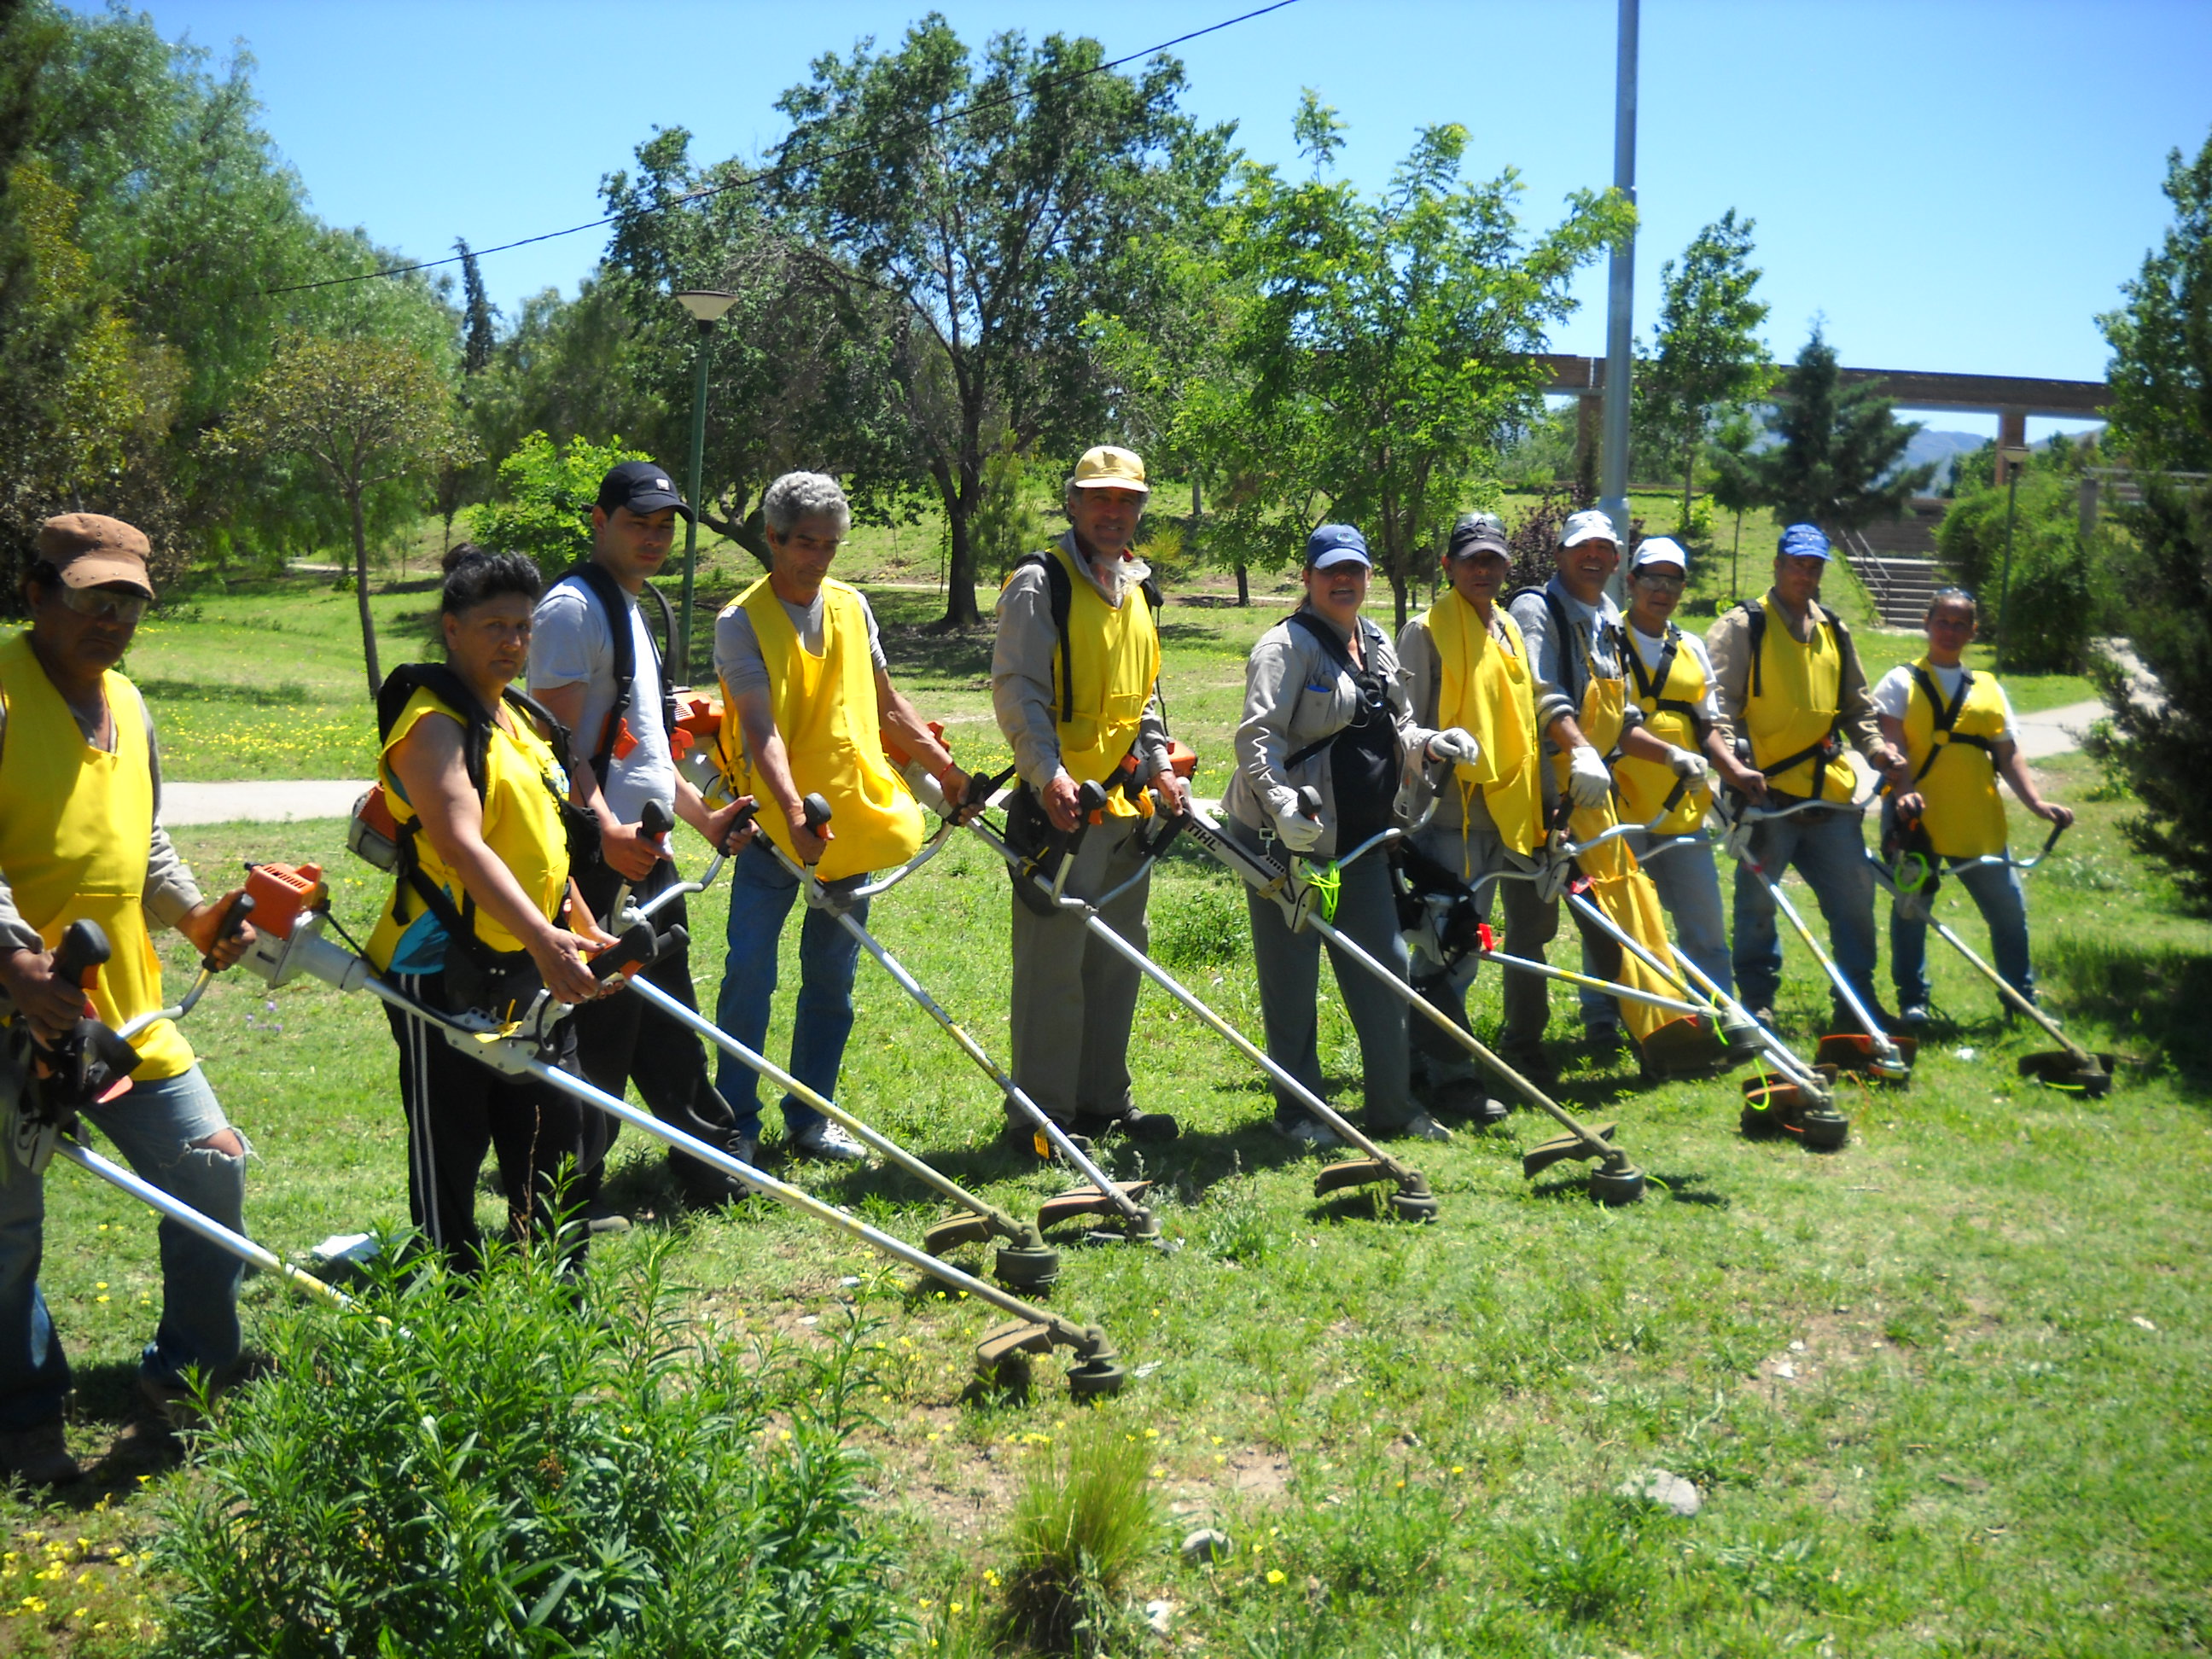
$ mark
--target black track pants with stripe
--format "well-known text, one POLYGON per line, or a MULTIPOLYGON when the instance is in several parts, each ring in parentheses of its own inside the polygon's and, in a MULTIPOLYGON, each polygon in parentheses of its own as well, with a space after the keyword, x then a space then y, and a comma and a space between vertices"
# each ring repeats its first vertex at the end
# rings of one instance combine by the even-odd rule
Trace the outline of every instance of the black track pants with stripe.
MULTIPOLYGON (((477 1176, 488 1150, 494 1152, 508 1206, 508 1237, 518 1240, 532 1223, 541 1234, 550 1234, 556 1182, 568 1181, 564 1205, 581 1208, 597 1176, 577 1177, 586 1152, 585 1116, 593 1109, 533 1079, 505 1075, 453 1048, 439 1029, 386 1004, 386 1009, 399 1052, 399 1088, 407 1124, 410 1213, 428 1240, 465 1272, 479 1267, 482 1241, 476 1218, 477 1176)), ((445 1009, 444 975, 393 975, 397 988, 427 1007, 445 1009)), ((575 1071, 573 1036, 565 1032, 557 1060, 563 1070, 575 1071)))

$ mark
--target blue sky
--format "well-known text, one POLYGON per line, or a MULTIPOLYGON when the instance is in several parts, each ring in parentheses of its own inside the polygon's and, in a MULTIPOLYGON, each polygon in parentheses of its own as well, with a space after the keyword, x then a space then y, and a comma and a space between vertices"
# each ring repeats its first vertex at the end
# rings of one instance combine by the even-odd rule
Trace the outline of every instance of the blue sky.
MULTIPOLYGON (((1637 307, 1639 335, 1649 337, 1661 263, 1729 206, 1756 218, 1771 348, 1792 356, 1818 315, 1847 364, 2094 380, 2107 356, 2095 323, 2168 222, 2160 187, 2169 149, 2194 154, 2212 128, 2212 6, 2195 3, 1831 0, 1645 0, 1643 12, 1637 307)), ((783 130, 773 103, 818 54, 871 33, 891 42, 921 8, 908 4, 583 3, 581 0, 155 0, 147 8, 165 35, 252 52, 267 128, 304 179, 319 212, 418 258, 443 256, 459 234, 483 247, 598 216, 597 184, 657 126, 688 126, 700 158, 758 154, 783 130)), ((1189 111, 1206 121, 1233 120, 1255 159, 1292 161, 1289 121, 1302 87, 1315 86, 1351 125, 1341 167, 1362 185, 1380 185, 1423 124, 1457 119, 1473 131, 1473 167, 1520 170, 1528 222, 1550 223, 1567 191, 1611 179, 1615 6, 1608 0, 1300 0, 1298 4, 1185 46, 1189 111)), ((1115 57, 1246 10, 1255 0, 1127 0, 1115 8, 947 0, 942 9, 971 42, 1002 28, 1095 33, 1115 57)), ((487 258, 483 274, 500 305, 550 285, 572 293, 602 246, 599 232, 487 258)), ((1603 276, 1583 282, 1583 308, 1553 338, 1558 350, 1603 351, 1603 276)), ((1937 425, 1993 431, 1994 422, 1948 415, 1937 425)))

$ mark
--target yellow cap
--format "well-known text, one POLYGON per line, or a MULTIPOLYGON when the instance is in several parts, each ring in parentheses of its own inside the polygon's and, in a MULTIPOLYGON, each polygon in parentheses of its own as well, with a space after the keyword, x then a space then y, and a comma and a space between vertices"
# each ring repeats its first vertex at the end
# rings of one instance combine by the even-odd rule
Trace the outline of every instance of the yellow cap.
POLYGON ((1071 488, 1116 488, 1149 494, 1143 459, 1133 451, 1110 446, 1097 446, 1085 452, 1081 458, 1070 481, 1071 488))

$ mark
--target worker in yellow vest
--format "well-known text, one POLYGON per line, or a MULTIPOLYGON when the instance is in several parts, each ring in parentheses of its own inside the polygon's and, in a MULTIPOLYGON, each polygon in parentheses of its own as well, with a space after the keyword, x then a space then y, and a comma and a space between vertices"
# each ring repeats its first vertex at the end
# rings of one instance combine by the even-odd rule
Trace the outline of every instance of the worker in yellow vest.
MULTIPOLYGON (((1876 960, 1873 870, 1865 856, 1862 806, 1854 805, 1855 776, 1844 754, 1848 744, 1893 786, 1905 780, 1905 757, 1882 736, 1850 629, 1817 599, 1831 553, 1826 536, 1812 523, 1795 523, 1781 532, 1770 592, 1717 617, 1705 636, 1717 694, 1720 740, 1759 775, 1743 782, 1750 803, 1778 810, 1814 800, 1810 809, 1759 824, 1749 843, 1749 856, 1772 881, 1794 866, 1813 890, 1827 927, 1836 966, 1869 1011, 1878 1007, 1873 983, 1876 960)), ((1780 987, 1782 956, 1772 898, 1750 870, 1739 868, 1735 883, 1733 958, 1739 998, 1766 1023, 1780 987)), ((1840 996, 1834 997, 1835 1030, 1854 1030, 1856 1018, 1840 996)))
MULTIPOLYGON (((208 903, 159 822, 159 759, 151 719, 135 686, 115 671, 152 596, 145 535, 114 518, 77 512, 45 521, 21 591, 33 625, 0 643, 0 980, 12 1029, 0 1035, 0 1096, 11 1118, 30 1041, 59 1042, 87 1015, 113 1029, 167 1006, 150 930, 171 925, 220 966, 231 966, 252 941, 250 927, 228 939, 216 937, 236 891, 208 903), (98 923, 114 952, 89 994, 53 974, 53 947, 79 918, 98 923)), ((159 1020, 131 1038, 140 1060, 125 1091, 83 1111, 144 1179, 234 1231, 241 1231, 246 1141, 229 1123, 175 1024, 159 1020)), ((71 1386, 70 1368, 39 1286, 43 1224, 41 1178, 1 1152, 10 1165, 0 1174, 0 1472, 38 1486, 74 1480, 80 1473, 64 1443, 62 1407, 71 1386)), ((189 1370, 224 1384, 240 1358, 239 1261, 167 1219, 159 1224, 164 1298, 156 1333, 140 1354, 140 1393, 165 1414, 190 1402, 189 1370)))
MULTIPOLYGON (((1449 534, 1443 562, 1448 586, 1426 612, 1411 618, 1398 636, 1397 650, 1414 723, 1434 732, 1425 758, 1449 766, 1427 823, 1415 836, 1417 848, 1470 885, 1509 866, 1509 857, 1528 861, 1544 838, 1541 754, 1534 699, 1534 675, 1520 629, 1501 601, 1513 561, 1503 522, 1492 514, 1464 514, 1449 534)), ((1464 1114, 1482 1126, 1503 1121, 1509 1109, 1486 1090, 1465 1048, 1444 1037, 1425 1018, 1409 1024, 1413 1093, 1430 1111, 1464 1114)), ((1466 1027, 1465 998, 1479 965, 1470 957, 1446 973, 1424 962, 1415 967, 1414 988, 1466 1027)), ((1504 989, 1507 1029, 1540 1033, 1548 1008, 1544 984, 1529 975, 1508 975, 1504 989)), ((1509 919, 1538 908, 1533 887, 1509 880, 1480 888, 1485 919, 1500 887, 1509 919)), ((1432 766, 1413 769, 1418 796, 1407 802, 1414 818, 1426 807, 1432 766)))
MULTIPOLYGON (((1167 731, 1157 694, 1161 653, 1149 568, 1132 549, 1149 489, 1141 457, 1127 449, 1101 445, 1083 454, 1063 492, 1071 528, 1053 548, 1022 560, 1002 588, 991 674, 994 714, 1012 750, 1020 784, 1008 808, 1009 836, 1025 846, 1075 830, 1079 786, 1096 782, 1109 788, 1103 822, 1087 829, 1064 891, 1085 898, 1124 890, 1099 912, 1105 923, 1140 950, 1146 945, 1148 886, 1133 833, 1156 788, 1181 808, 1188 794, 1171 768, 1167 731)), ((1055 1121, 1089 1136, 1115 1129, 1141 1140, 1172 1139, 1179 1131, 1174 1116, 1137 1108, 1127 1059, 1139 981, 1138 970, 1091 939, 1079 917, 1037 908, 1018 876, 1012 911, 1012 1072, 1024 1092, 1055 1121)), ((1039 1145, 1008 1103, 1009 1140, 1039 1145)))
MULTIPOLYGON (((793 471, 774 481, 762 500, 771 568, 718 616, 714 659, 726 703, 719 758, 732 794, 758 799, 760 832, 827 884, 863 878, 910 859, 924 841, 922 810, 884 751, 884 732, 937 777, 949 801, 964 798, 969 780, 890 678, 876 621, 864 596, 827 574, 851 523, 850 507, 837 481, 823 474, 793 471), (819 793, 832 809, 826 837, 806 823, 803 800, 819 793)), ((799 884, 765 848, 750 843, 731 860, 726 963, 715 1022, 757 1054, 765 1050, 781 933, 799 884)), ((829 912, 807 907, 800 929, 799 993, 787 1069, 818 1094, 835 1098, 843 1050, 854 1024, 853 988, 860 945, 829 912)), ((787 1095, 781 1103, 791 1152, 814 1159, 861 1162, 866 1152, 843 1128, 787 1095)), ((757 1074, 724 1055, 715 1082, 735 1113, 737 1136, 757 1142, 761 1130, 757 1074)), ((865 926, 869 902, 860 900, 849 913, 865 926)))
MULTIPOLYGON (((1688 555, 1673 538, 1656 537, 1639 542, 1631 562, 1627 621, 1631 700, 1643 714, 1645 731, 1668 744, 1700 752, 1732 787, 1746 788, 1754 775, 1717 739, 1718 719, 1711 664, 1701 640, 1671 620, 1686 586, 1688 555)), ((1613 768, 1623 822, 1656 827, 1637 841, 1641 864, 1674 925, 1675 947, 1725 992, 1733 988, 1729 938, 1712 847, 1702 834, 1711 796, 1703 788, 1686 790, 1671 811, 1666 804, 1681 781, 1673 769, 1660 762, 1624 753, 1613 768)))
MULTIPOLYGON (((1883 735, 1905 751, 1910 785, 1893 798, 1893 811, 1903 823, 1921 826, 1928 850, 1945 863, 1962 861, 1954 873, 1974 900, 1989 928, 1999 975, 2032 1002, 2035 998, 2024 896, 2010 862, 1985 865, 1976 860, 2008 853, 2008 826, 1996 779, 2002 774, 2024 806, 2038 817, 2063 828, 2074 821, 2070 808, 2042 799, 2017 747, 2009 700, 1993 676, 1966 669, 1961 656, 1976 635, 1978 611, 1971 592, 1950 586, 1935 592, 1924 618, 1929 649, 1917 661, 1892 669, 1871 693, 1883 735)), ((1902 1025, 1915 1030, 1929 1024, 1930 988, 1926 969, 1927 923, 1894 905, 1891 919, 1892 977, 1902 1025)))

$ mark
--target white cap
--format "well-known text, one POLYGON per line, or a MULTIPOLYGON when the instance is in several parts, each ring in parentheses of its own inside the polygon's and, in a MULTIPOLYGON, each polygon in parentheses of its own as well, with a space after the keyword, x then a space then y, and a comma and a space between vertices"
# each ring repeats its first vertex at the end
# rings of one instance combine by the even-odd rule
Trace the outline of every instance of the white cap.
POLYGON ((1619 536, 1609 516, 1599 509, 1586 509, 1570 515, 1565 521, 1559 537, 1559 546, 1571 549, 1589 541, 1601 539, 1618 544, 1619 536))
POLYGON ((1639 544, 1631 562, 1632 572, 1650 564, 1665 563, 1677 565, 1686 574, 1689 560, 1686 550, 1674 539, 1666 537, 1648 538, 1639 544))

